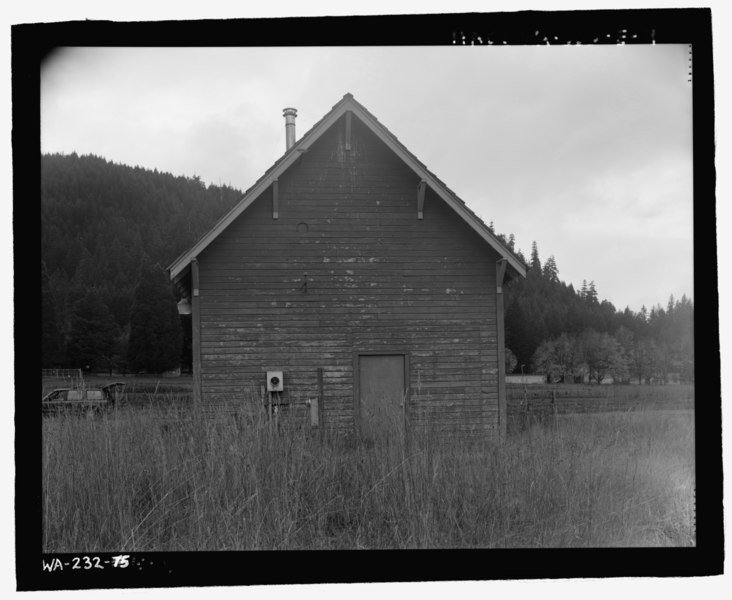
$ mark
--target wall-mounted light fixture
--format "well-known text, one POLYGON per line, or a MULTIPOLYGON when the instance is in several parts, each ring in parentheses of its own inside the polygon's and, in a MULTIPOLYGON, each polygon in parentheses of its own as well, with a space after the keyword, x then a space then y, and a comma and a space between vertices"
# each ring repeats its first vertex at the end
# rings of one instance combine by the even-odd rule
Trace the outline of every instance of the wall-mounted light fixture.
POLYGON ((192 306, 189 298, 183 298, 177 303, 178 313, 180 315, 190 315, 192 312, 192 306))

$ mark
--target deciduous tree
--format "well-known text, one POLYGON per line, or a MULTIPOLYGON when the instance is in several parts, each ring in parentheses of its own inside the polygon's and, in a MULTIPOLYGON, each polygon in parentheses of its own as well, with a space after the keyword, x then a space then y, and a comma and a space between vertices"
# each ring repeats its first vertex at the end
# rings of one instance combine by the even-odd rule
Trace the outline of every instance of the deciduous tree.
POLYGON ((513 353, 509 347, 505 347, 505 372, 508 374, 512 373, 518 364, 518 360, 514 353, 513 353))
POLYGON ((571 383, 575 377, 580 376, 587 370, 579 341, 575 338, 562 334, 558 338, 542 343, 537 350, 533 359, 534 370, 539 373, 548 375, 553 382, 571 383))
POLYGON ((587 329, 582 335, 581 342, 585 361, 588 367, 591 380, 601 383, 604 378, 608 376, 621 380, 627 377, 627 364, 621 348, 617 341, 607 333, 602 333, 587 329))

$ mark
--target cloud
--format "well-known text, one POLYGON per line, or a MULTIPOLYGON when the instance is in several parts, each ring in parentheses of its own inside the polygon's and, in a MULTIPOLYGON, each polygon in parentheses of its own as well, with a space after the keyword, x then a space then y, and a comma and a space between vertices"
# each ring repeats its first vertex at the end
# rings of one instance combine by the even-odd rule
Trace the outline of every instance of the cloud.
POLYGON ((526 252, 536 239, 542 256, 556 255, 561 275, 576 283, 592 278, 612 298, 639 298, 687 282, 691 267, 691 88, 686 81, 686 46, 554 47, 182 48, 90 48, 65 50, 50 58, 42 72, 42 150, 89 152, 117 161, 230 184, 245 190, 284 152, 284 123, 280 110, 286 106, 298 107, 297 136, 301 136, 349 91, 487 222, 493 220, 499 232, 516 234, 517 244, 526 252), (646 265, 646 272, 663 273, 667 280, 630 282, 626 269, 632 257, 646 265), (676 272, 660 262, 671 260, 676 272))

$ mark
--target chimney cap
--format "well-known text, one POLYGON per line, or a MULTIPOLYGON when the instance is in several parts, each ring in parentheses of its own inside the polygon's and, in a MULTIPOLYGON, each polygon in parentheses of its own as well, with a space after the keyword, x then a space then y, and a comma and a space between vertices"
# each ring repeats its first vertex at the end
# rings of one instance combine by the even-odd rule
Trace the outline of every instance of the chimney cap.
POLYGON ((295 108, 289 107, 283 109, 283 116, 287 117, 288 116, 297 116, 297 109, 295 108))

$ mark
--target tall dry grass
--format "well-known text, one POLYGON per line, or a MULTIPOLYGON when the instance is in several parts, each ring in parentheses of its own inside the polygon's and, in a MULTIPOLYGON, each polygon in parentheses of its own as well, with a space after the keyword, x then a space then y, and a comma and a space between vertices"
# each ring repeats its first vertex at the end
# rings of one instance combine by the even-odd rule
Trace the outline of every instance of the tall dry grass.
POLYGON ((45 552, 395 548, 648 546, 690 546, 695 544, 693 414, 648 412, 559 417, 552 425, 538 425, 509 437, 504 443, 466 443, 425 433, 370 447, 334 437, 322 441, 299 423, 282 421, 279 431, 272 431, 263 415, 199 419, 186 412, 135 408, 93 420, 71 417, 46 418, 43 424, 43 539, 45 552))

